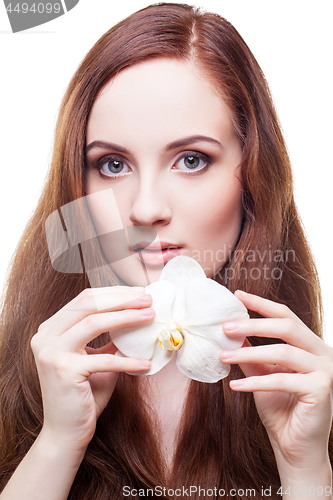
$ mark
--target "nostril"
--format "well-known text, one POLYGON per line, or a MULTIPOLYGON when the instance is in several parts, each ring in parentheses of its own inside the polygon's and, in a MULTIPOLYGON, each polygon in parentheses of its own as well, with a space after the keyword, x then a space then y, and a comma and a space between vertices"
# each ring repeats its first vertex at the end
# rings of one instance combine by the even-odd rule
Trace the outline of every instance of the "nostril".
POLYGON ((139 203, 138 201, 134 204, 129 214, 129 218, 132 223, 136 226, 144 226, 153 227, 168 224, 171 219, 171 212, 170 208, 166 205, 157 202, 153 202, 147 199, 147 200, 139 203))

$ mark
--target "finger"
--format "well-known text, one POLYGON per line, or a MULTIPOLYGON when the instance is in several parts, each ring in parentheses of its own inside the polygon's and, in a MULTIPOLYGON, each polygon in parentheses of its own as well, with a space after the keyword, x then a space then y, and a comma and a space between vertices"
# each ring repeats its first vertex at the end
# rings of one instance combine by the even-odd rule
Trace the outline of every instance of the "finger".
POLYGON ((331 382, 328 377, 323 376, 324 372, 314 372, 309 374, 289 373, 278 373, 261 376, 256 376, 230 381, 230 386, 232 390, 245 392, 268 391, 279 391, 294 394, 299 397, 308 402, 316 402, 320 399, 324 399, 329 394, 331 382))
POLYGON ((151 364, 149 360, 140 360, 132 358, 122 357, 115 356, 110 354, 98 354, 94 355, 89 355, 84 357, 84 368, 85 372, 81 373, 87 377, 95 373, 102 372, 144 372, 150 369, 151 364))
POLYGON ((233 364, 250 363, 279 365, 295 372, 308 373, 318 370, 324 366, 322 365, 328 363, 321 357, 316 356, 306 351, 289 345, 279 344, 275 344, 273 345, 251 347, 246 347, 238 349, 234 351, 223 351, 221 354, 221 360, 226 363, 233 364))
POLYGON ((317 355, 327 355, 330 348, 318 337, 300 321, 293 318, 262 318, 258 319, 248 319, 239 321, 227 322, 223 324, 223 329, 226 334, 232 336, 252 336, 272 338, 278 338, 283 340, 289 344, 300 348, 317 355))
MULTIPOLYGON (((237 363, 243 372, 246 377, 257 375, 265 375, 269 373, 276 372, 287 371, 289 370, 277 364, 257 363, 251 362, 253 363, 237 363)), ((222 351, 220 355, 221 361, 225 363, 232 364, 231 360, 229 361, 227 356, 225 356, 226 353, 230 353, 230 351, 222 351)), ((246 337, 241 347, 252 347, 246 337)))
POLYGON ((274 364, 249 363, 243 363, 238 365, 246 377, 259 376, 267 375, 273 373, 294 373, 294 371, 286 368, 280 365, 274 364))
POLYGON ((258 296, 253 294, 248 293, 241 290, 237 290, 234 295, 240 300, 241 300, 246 307, 251 310, 257 312, 264 317, 269 318, 289 318, 294 319, 300 322, 302 321, 287 307, 283 304, 278 303, 258 296))
POLYGON ((146 294, 144 288, 138 287, 124 287, 116 287, 88 288, 83 291, 54 315, 43 323, 39 328, 38 333, 47 332, 47 335, 51 337, 56 335, 60 335, 80 321, 88 315, 100 312, 111 312, 125 309, 142 308, 148 307, 152 304, 152 299, 150 295, 146 294))
POLYGON ((57 342, 61 343, 62 349, 70 351, 76 351, 79 349, 84 349, 88 343, 102 333, 107 331, 119 329, 137 324, 139 325, 145 323, 154 319, 155 311, 151 308, 150 308, 136 310, 136 309, 112 312, 98 313, 88 316, 75 325, 61 336, 57 338, 57 342))

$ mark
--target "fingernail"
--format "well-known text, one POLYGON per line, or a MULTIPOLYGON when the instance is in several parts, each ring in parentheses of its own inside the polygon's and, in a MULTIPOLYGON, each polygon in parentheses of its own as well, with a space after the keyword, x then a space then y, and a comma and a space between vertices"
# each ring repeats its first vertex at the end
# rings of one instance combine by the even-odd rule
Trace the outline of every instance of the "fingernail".
POLYGON ((143 308, 145 309, 140 309, 139 312, 141 315, 146 317, 148 316, 152 316, 153 314, 153 309, 151 308, 143 308))
POLYGON ((248 293, 242 290, 237 289, 235 293, 239 293, 245 295, 250 295, 248 293))
POLYGON ((225 359, 227 358, 227 359, 231 358, 235 355, 236 351, 234 350, 230 350, 228 351, 222 351, 221 356, 222 357, 225 359))
POLYGON ((147 294, 146 294, 139 296, 138 299, 139 300, 142 302, 146 302, 146 303, 151 301, 151 295, 147 294))
POLYGON ((236 379, 238 380, 234 380, 230 381, 231 386, 235 388, 238 388, 244 385, 245 382, 244 379, 236 379))
POLYGON ((140 360, 140 362, 141 366, 148 369, 149 367, 150 369, 151 364, 152 363, 148 360, 140 360))
POLYGON ((140 286, 136 287, 131 287, 131 291, 132 290, 136 292, 144 294, 145 292, 145 288, 143 287, 139 287, 140 286))
POLYGON ((227 322, 223 324, 223 330, 226 331, 230 332, 238 330, 239 326, 239 323, 237 322, 227 322))

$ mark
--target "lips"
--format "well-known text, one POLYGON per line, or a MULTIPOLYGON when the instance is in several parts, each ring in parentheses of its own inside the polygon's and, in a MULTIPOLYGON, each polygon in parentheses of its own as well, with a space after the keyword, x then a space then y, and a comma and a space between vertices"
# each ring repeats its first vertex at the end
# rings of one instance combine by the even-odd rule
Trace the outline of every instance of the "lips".
POLYGON ((182 246, 172 243, 163 241, 150 243, 142 241, 135 245, 130 249, 134 252, 141 262, 142 262, 147 266, 159 266, 164 265, 170 260, 174 257, 180 254, 183 248, 182 246))
POLYGON ((154 251, 163 250, 169 248, 178 248, 181 246, 179 245, 163 241, 151 242, 153 243, 142 240, 131 247, 132 252, 139 251, 140 251, 144 249, 154 251))

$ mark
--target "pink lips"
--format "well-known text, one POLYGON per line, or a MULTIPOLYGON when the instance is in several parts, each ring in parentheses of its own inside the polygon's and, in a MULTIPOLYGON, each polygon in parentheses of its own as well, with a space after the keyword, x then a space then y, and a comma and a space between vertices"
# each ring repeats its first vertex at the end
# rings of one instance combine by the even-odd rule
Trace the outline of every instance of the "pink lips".
POLYGON ((134 246, 133 245, 132 251, 136 254, 140 261, 144 263, 147 266, 159 266, 164 265, 168 262, 174 257, 180 254, 183 248, 183 247, 175 245, 171 243, 165 242, 154 242, 147 245, 147 242, 140 242, 134 246))

